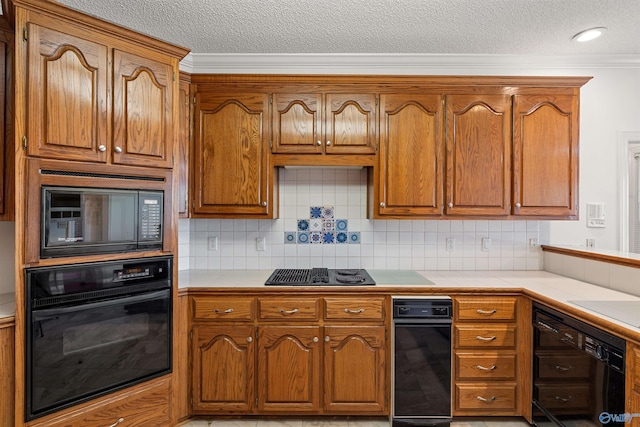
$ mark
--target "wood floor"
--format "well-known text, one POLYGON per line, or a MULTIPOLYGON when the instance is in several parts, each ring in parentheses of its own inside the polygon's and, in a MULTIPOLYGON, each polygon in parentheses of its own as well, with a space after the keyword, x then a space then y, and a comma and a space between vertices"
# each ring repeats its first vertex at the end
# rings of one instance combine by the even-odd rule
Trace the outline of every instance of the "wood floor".
MULTIPOLYGON (((249 419, 247 420, 197 420, 187 423, 182 427, 390 427, 390 422, 383 420, 333 420, 311 419, 300 420, 294 419, 249 419)), ((529 425, 524 419, 512 418, 498 418, 493 420, 461 419, 456 419, 451 423, 451 427, 529 427, 529 425)))

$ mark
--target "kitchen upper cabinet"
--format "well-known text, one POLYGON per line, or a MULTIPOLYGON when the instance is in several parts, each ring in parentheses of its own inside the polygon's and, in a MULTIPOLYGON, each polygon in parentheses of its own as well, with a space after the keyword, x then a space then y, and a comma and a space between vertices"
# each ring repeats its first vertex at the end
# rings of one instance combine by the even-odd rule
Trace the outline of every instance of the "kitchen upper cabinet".
POLYGON ((377 98, 375 94, 348 94, 328 93, 304 94, 274 93, 272 97, 273 109, 273 153, 292 154, 375 154, 376 150, 377 98))
POLYGON ((511 154, 511 101, 508 95, 450 95, 446 97, 446 169, 445 214, 450 215, 507 216, 510 212, 511 154))
POLYGON ((273 194, 274 186, 274 171, 268 157, 268 125, 269 95, 260 93, 197 93, 195 107, 195 131, 193 159, 194 189, 192 196, 195 200, 192 216, 229 216, 236 217, 269 218, 274 216, 275 203, 273 194))
POLYGON ((379 166, 376 173, 375 184, 377 197, 374 201, 376 214, 382 217, 414 217, 438 215, 442 213, 443 187, 443 119, 442 96, 437 94, 384 94, 380 96, 381 109, 379 166))
POLYGON ((178 155, 176 163, 178 188, 178 198, 177 202, 178 208, 178 213, 181 218, 185 218, 189 216, 189 162, 191 138, 190 89, 190 85, 186 76, 181 73, 179 85, 178 100, 179 121, 178 122, 178 155))
POLYGON ((167 168, 173 167, 174 129, 177 113, 174 109, 174 92, 177 93, 177 58, 136 44, 126 44, 104 35, 57 20, 33 14, 26 25, 26 71, 27 124, 23 142, 27 147, 27 155, 55 159, 167 168))
POLYGON ((235 411, 250 412, 254 409, 255 395, 254 368, 255 364, 255 328, 250 325, 200 325, 193 328, 192 345, 192 410, 195 414, 202 413, 208 414, 223 411, 235 411))
POLYGON ((513 214, 520 216, 541 216, 576 219, 578 214, 578 156, 579 108, 577 95, 553 94, 540 94, 538 95, 515 95, 514 103, 513 156, 514 160, 513 171, 513 214))
POLYGON ((320 384, 320 369, 322 346, 320 342, 320 326, 272 326, 259 327, 258 340, 258 374, 257 379, 260 389, 258 396, 258 412, 275 412, 288 411, 317 413, 321 407, 320 384))

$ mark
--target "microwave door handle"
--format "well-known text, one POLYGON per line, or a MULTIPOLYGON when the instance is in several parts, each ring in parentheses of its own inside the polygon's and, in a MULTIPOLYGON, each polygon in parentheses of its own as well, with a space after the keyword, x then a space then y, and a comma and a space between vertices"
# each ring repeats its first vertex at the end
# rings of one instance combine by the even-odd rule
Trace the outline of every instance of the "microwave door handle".
POLYGON ((84 304, 71 307, 67 307, 37 310, 33 310, 33 322, 37 321, 44 320, 65 314, 105 307, 122 303, 123 301, 128 304, 160 299, 169 297, 169 290, 168 290, 157 291, 149 294, 145 294, 131 297, 122 297, 99 301, 99 302, 84 304))

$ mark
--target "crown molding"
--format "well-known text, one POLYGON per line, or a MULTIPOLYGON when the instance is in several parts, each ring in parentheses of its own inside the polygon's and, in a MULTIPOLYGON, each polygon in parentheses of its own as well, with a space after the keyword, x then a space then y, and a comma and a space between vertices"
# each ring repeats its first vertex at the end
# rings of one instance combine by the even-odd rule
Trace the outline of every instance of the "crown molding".
POLYGON ((505 75, 522 73, 525 69, 528 74, 546 74, 553 71, 602 68, 640 68, 640 55, 581 55, 567 56, 523 55, 446 55, 424 54, 208 54, 190 53, 180 63, 180 70, 194 74, 386 74, 418 75, 445 74, 498 74, 505 75))

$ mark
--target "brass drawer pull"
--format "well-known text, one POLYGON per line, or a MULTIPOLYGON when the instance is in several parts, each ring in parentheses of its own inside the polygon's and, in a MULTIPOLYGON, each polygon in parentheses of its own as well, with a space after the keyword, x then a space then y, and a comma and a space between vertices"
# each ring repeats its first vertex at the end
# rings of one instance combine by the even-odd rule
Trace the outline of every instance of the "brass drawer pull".
POLYGON ((347 313, 357 314, 365 312, 365 309, 361 308, 357 310, 354 310, 346 308, 345 307, 344 312, 347 313))
POLYGON ((490 367, 485 367, 481 365, 476 365, 476 368, 480 370, 489 371, 495 370, 497 367, 497 365, 493 365, 490 367))
POLYGON ((496 309, 490 310, 486 310, 478 309, 475 311, 479 314, 484 315, 491 315, 496 313, 497 311, 496 309))
POLYGON ((488 337, 476 336, 477 341, 478 340, 485 341, 493 341, 498 337, 494 336, 488 337))
POLYGON ((559 396, 555 396, 555 399, 560 402, 569 402, 572 398, 572 396, 569 396, 565 398, 559 396))
POLYGON ((566 367, 560 365, 556 365, 555 368, 556 370, 561 371, 565 371, 565 372, 570 370, 574 367, 570 366, 566 367))
POLYGON ((291 315, 296 313, 299 312, 299 309, 295 308, 291 310, 286 310, 282 309, 278 310, 278 312, 284 315, 291 315))
POLYGON ((124 418, 120 418, 113 424, 107 427, 115 427, 123 422, 124 422, 124 418))
POLYGON ((479 400, 485 402, 492 402, 496 400, 496 396, 492 396, 491 398, 485 398, 481 396, 477 396, 477 400, 479 400))
POLYGON ((213 312, 218 313, 225 313, 223 314, 233 313, 234 311, 234 309, 233 308, 229 308, 225 310, 217 309, 217 308, 213 310, 213 312))

